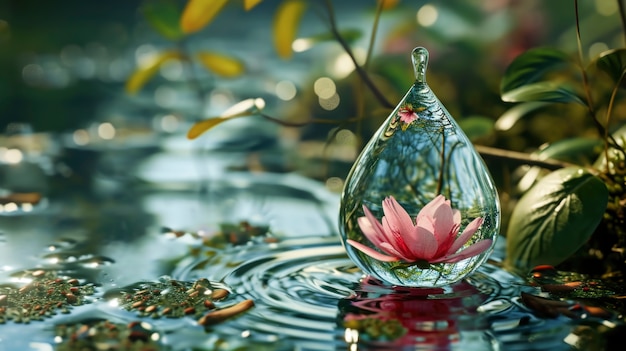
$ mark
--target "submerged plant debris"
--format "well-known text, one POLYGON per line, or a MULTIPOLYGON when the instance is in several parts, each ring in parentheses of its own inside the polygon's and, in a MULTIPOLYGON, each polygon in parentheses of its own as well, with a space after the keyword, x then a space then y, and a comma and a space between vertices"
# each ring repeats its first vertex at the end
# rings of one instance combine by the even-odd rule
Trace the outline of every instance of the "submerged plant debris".
POLYGON ((623 301, 626 294, 623 283, 619 281, 592 279, 581 273, 560 271, 548 265, 534 267, 529 280, 532 285, 539 286, 542 292, 549 294, 551 298, 559 300, 550 300, 530 295, 522 296, 522 301, 530 308, 540 312, 540 316, 549 310, 548 315, 553 317, 559 314, 565 315, 571 318, 591 317, 604 318, 612 318, 619 314, 623 314, 625 310, 623 301))
POLYGON ((157 282, 143 283, 136 287, 123 289, 119 298, 120 306, 127 310, 137 312, 140 317, 146 317, 159 318, 163 317, 172 318, 179 318, 187 316, 193 317, 202 325, 212 324, 216 321, 222 321, 250 309, 254 304, 250 299, 231 306, 220 308, 214 303, 224 301, 229 297, 230 293, 227 289, 212 284, 208 279, 202 278, 193 282, 181 281, 163 277, 157 282))
POLYGON ((55 271, 34 270, 21 274, 20 278, 31 280, 28 284, 20 287, 12 286, 0 286, 0 323, 5 323, 10 320, 16 323, 28 323, 32 321, 38 321, 54 315, 58 312, 69 313, 72 306, 81 305, 88 302, 86 297, 95 293, 94 285, 89 283, 83 284, 76 278, 59 276, 55 271))
POLYGON ((89 323, 78 323, 69 325, 63 324, 55 326, 56 340, 60 340, 55 348, 58 351, 83 350, 105 350, 128 351, 152 351, 165 350, 159 342, 161 338, 159 333, 155 332, 150 324, 143 322, 134 321, 127 324, 116 323, 106 320, 99 320, 89 323))
POLYGON ((161 229, 163 234, 178 238, 187 234, 196 239, 202 240, 203 245, 218 248, 222 248, 228 245, 238 246, 239 245, 244 245, 248 243, 259 239, 263 242, 269 243, 278 242, 277 238, 272 236, 268 226, 262 225, 253 225, 247 221, 242 221, 238 223, 220 223, 220 230, 209 235, 204 232, 187 232, 183 230, 176 230, 166 227, 161 229))

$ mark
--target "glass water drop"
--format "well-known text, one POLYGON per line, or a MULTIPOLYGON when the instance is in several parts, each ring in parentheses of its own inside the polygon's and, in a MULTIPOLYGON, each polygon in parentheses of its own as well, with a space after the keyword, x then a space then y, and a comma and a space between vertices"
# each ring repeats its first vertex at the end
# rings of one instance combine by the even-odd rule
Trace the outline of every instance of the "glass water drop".
MULTIPOLYGON (((418 46, 412 53, 415 76, 414 84, 364 148, 350 171, 343 190, 340 212, 340 233, 345 248, 349 256, 364 273, 392 285, 415 287, 436 287, 445 286, 461 280, 486 260, 494 245, 499 229, 500 213, 497 192, 489 172, 470 141, 443 105, 434 94, 426 82, 426 72, 428 61, 428 50, 418 46), (348 241, 359 243, 387 256, 392 256, 393 251, 380 242, 376 246, 364 235, 359 224, 359 217, 365 217, 364 206, 368 209, 382 226, 387 225, 388 241, 395 241, 395 245, 406 245, 407 250, 419 251, 424 242, 407 238, 398 240, 399 228, 391 228, 380 219, 384 216, 382 204, 384 199, 391 196, 406 210, 415 225, 416 217, 422 208, 441 194, 449 201, 453 211, 460 213, 461 221, 458 231, 452 230, 448 233, 434 233, 439 247, 453 247, 448 243, 459 237, 472 220, 482 217, 482 224, 456 252, 463 250, 473 244, 486 240, 483 244, 491 243, 490 247, 459 261, 454 260, 432 263, 427 260, 408 261, 401 259, 394 261, 379 260, 352 245, 348 241), (449 242, 443 241, 444 236, 449 236, 449 242)), ((442 255, 437 254, 430 260, 434 261, 442 255)))

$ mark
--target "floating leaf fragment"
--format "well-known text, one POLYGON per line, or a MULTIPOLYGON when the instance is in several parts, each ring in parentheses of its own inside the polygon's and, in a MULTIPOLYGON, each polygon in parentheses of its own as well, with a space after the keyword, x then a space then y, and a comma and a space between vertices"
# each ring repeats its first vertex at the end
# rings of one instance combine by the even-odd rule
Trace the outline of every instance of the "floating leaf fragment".
POLYGON ((201 325, 207 326, 222 322, 229 318, 233 317, 242 313, 254 307, 254 300, 244 300, 232 306, 226 307, 219 310, 211 311, 206 314, 199 319, 198 322, 201 325))

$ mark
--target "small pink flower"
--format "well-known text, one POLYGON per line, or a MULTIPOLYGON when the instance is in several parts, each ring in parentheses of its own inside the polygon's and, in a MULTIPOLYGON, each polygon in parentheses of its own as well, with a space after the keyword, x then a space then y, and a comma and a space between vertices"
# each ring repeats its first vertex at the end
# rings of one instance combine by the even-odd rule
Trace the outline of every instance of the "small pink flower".
POLYGON ((414 121, 418 118, 417 111, 413 107, 411 104, 407 104, 402 106, 398 109, 397 115, 401 118, 399 119, 406 124, 409 124, 414 121))
POLYGON ((486 239, 473 244, 459 251, 464 246, 483 223, 483 219, 479 217, 467 225, 461 235, 457 237, 461 223, 461 212, 451 208, 450 201, 439 195, 419 211, 414 224, 410 216, 392 196, 385 198, 382 203, 384 215, 380 223, 367 207, 362 206, 366 216, 358 218, 357 222, 361 230, 367 239, 379 249, 382 253, 356 241, 349 239, 348 244, 368 255, 378 260, 386 262, 402 261, 406 263, 419 265, 442 263, 455 263, 467 258, 481 254, 491 246, 492 240, 486 239))

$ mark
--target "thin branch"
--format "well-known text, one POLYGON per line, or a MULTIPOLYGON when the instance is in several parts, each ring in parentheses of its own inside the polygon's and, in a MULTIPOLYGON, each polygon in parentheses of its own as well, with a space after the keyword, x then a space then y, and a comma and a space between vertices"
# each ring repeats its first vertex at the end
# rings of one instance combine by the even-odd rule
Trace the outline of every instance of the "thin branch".
MULTIPOLYGON (((532 157, 530 154, 502 149, 478 145, 474 145, 475 149, 485 158, 514 161, 519 164, 524 164, 532 166, 537 166, 551 170, 554 170, 571 166, 576 166, 573 164, 552 159, 546 159, 540 160, 532 157)), ((268 120, 287 127, 302 127, 308 125, 317 123, 324 124, 346 123, 358 121, 360 118, 353 118, 340 121, 324 119, 316 119, 314 118, 305 122, 289 122, 263 113, 259 113, 260 116, 268 120)), ((333 136, 329 137, 332 141, 333 136)))
POLYGON ((521 164, 525 164, 531 166, 537 166, 551 170, 555 170, 576 165, 571 163, 550 159, 545 159, 541 160, 533 158, 532 156, 526 153, 519 152, 501 149, 478 145, 474 145, 475 149, 479 152, 479 154, 485 158, 489 158, 501 160, 509 160, 521 164))
POLYGON ((286 121, 282 119, 271 116, 263 113, 259 113, 258 115, 263 118, 283 126, 288 127, 301 127, 306 126, 312 124, 336 124, 340 122, 344 123, 355 122, 361 120, 361 118, 353 118, 347 119, 340 121, 329 119, 319 119, 313 118, 307 121, 301 122, 294 122, 286 121))
POLYGON ((331 32, 335 38, 349 56, 355 67, 356 72, 363 81, 364 84, 368 87, 375 97, 383 107, 393 108, 396 106, 389 102, 382 93, 375 85, 366 72, 358 63, 353 53, 348 44, 341 35, 338 30, 335 17, 334 11, 330 0, 326 0, 325 3, 327 9, 330 28, 331 32))
POLYGON ((366 70, 370 62, 372 55, 373 49, 375 45, 376 37, 378 29, 379 22, 383 9, 384 5, 384 1, 379 1, 378 4, 375 15, 369 42, 368 49, 365 62, 363 66, 364 70, 366 70))

